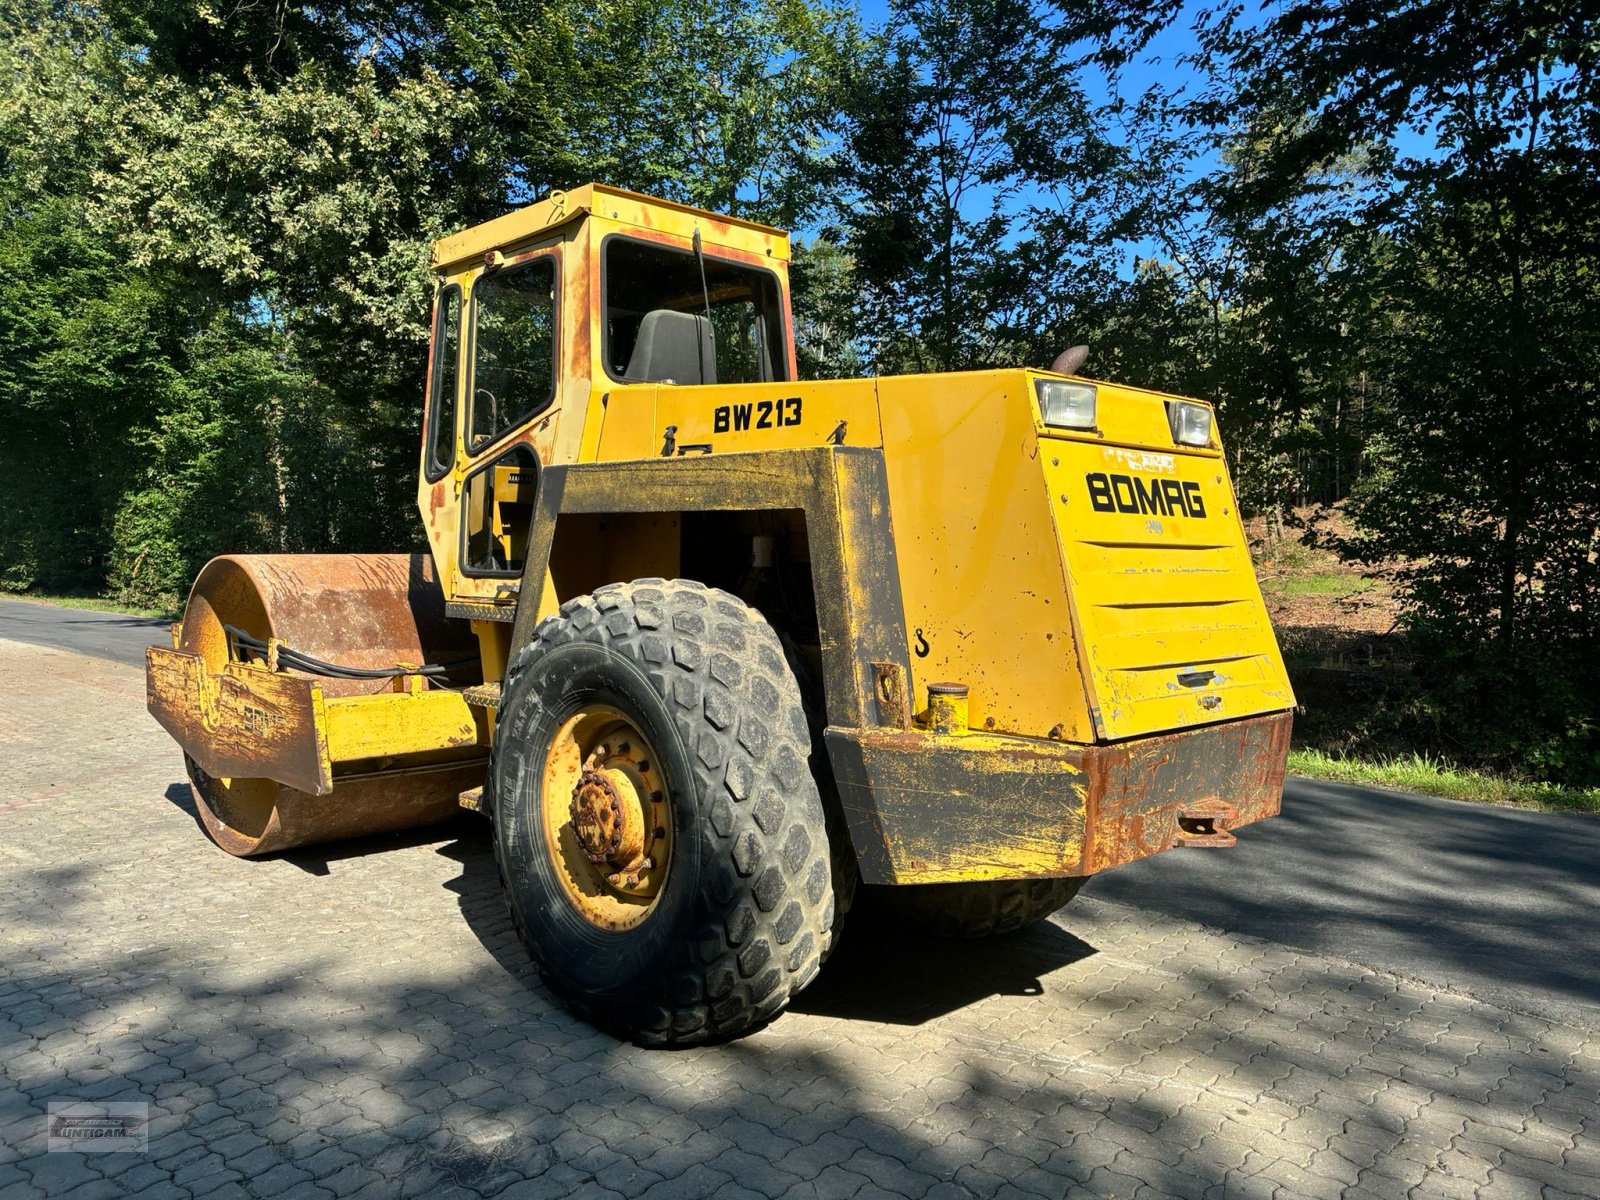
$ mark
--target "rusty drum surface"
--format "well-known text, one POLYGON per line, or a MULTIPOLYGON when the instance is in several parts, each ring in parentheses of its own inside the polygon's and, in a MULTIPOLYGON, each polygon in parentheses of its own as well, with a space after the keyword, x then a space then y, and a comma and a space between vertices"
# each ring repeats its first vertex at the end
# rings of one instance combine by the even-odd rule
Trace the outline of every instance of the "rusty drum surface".
MULTIPOLYGON (((428 663, 454 664, 452 683, 476 682, 476 642, 465 622, 448 621, 431 558, 426 555, 236 555, 214 558, 198 575, 185 609, 177 649, 202 658, 208 676, 221 673, 230 656, 225 624, 262 639, 274 638, 304 654, 348 667, 371 669, 428 663)), ((199 817, 220 847, 237 856, 254 856, 322 842, 433 824, 457 813, 459 793, 482 783, 483 755, 458 752, 399 763, 334 764, 334 788, 328 795, 312 795, 269 779, 228 779, 207 774, 185 755, 199 817)), ((392 692, 392 681, 316 678, 328 700, 392 692)))
POLYGON ((231 780, 209 776, 186 758, 192 789, 200 819, 219 847, 238 857, 252 857, 309 845, 436 824, 458 812, 459 793, 482 783, 482 762, 449 763, 373 775, 339 778, 331 794, 316 797, 267 779, 231 780))
MULTIPOLYGON (((399 663, 448 662, 475 655, 476 644, 466 623, 446 619, 444 600, 430 556, 422 554, 306 555, 230 555, 212 559, 198 575, 185 608, 179 649, 201 655, 214 674, 229 657, 223 625, 232 625, 263 640, 272 636, 306 655, 357 668, 385 668, 399 663)), ((382 689, 371 681, 327 680, 323 684, 327 695, 360 694, 382 689)))

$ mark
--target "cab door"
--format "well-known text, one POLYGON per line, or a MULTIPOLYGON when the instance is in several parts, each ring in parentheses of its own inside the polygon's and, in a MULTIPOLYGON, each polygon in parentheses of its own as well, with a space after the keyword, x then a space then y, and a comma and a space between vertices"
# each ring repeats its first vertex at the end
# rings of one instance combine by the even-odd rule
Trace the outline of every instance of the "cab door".
POLYGON ((541 464, 552 457, 560 393, 562 242, 553 242, 509 256, 499 255, 445 283, 437 298, 428 418, 424 441, 422 512, 450 600, 513 603, 520 579, 541 464))

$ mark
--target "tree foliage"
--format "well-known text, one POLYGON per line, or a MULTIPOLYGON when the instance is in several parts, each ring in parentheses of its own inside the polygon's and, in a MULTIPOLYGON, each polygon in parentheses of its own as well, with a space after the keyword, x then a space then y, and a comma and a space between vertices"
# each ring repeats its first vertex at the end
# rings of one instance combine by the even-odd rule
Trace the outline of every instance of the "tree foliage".
POLYGON ((420 542, 411 504, 430 288, 428 243, 550 190, 595 178, 787 224, 803 219, 821 195, 837 71, 857 39, 851 16, 805 0, 737 4, 708 0, 388 5, 375 1, 219 11, 200 3, 86 5, 14 0, 0 57, 0 259, 8 263, 0 395, 11 428, 0 461, 18 466, 0 478, 0 583, 10 588, 112 586, 130 600, 171 603, 206 556, 223 550, 396 549, 420 542))
POLYGON ((1121 219, 1113 209, 1119 154, 1106 139, 1069 54, 1076 32, 1062 9, 1032 0, 896 0, 888 23, 847 77, 848 130, 841 225, 860 285, 859 335, 880 368, 922 371, 974 368, 1037 348, 1026 343, 1049 296, 1071 295, 1062 278, 1106 245, 1121 219))
POLYGON ((789 226, 812 216, 819 201, 826 136, 836 117, 839 73, 858 45, 857 26, 849 11, 806 0, 611 0, 598 4, 568 0, 499 0, 465 7, 447 20, 440 58, 447 77, 479 96, 485 117, 476 132, 499 151, 509 197, 525 200, 598 179, 697 205, 789 226))
POLYGON ((1422 665, 1417 702, 1451 751, 1582 782, 1600 778, 1600 106, 1597 5, 1499 0, 1245 4, 1087 0, 892 0, 881 26, 867 31, 843 0, 355 1, 216 9, 200 0, 7 0, 0 26, 0 588, 112 588, 131 600, 173 600, 208 554, 230 550, 394 549, 418 543, 411 507, 433 238, 559 188, 600 180, 796 228, 793 307, 802 370, 813 376, 1048 363, 1069 344, 1090 342, 1092 373, 1218 402, 1242 506, 1280 528, 1309 503, 1346 502, 1355 524, 1341 551, 1395 577, 1422 665))
POLYGON ((1424 655, 1432 689, 1449 700, 1463 741, 1556 774, 1600 776, 1600 475, 1600 390, 1600 147, 1594 46, 1600 11, 1591 6, 1421 4, 1398 11, 1354 5, 1335 26, 1313 7, 1287 10, 1279 61, 1260 68, 1324 99, 1301 130, 1274 147, 1268 166, 1300 163, 1406 127, 1431 132, 1437 153, 1398 157, 1390 190, 1365 210, 1395 243, 1375 272, 1389 315, 1375 356, 1389 393, 1371 429, 1373 467, 1356 490, 1357 533, 1344 550, 1366 562, 1399 562, 1410 628, 1424 655))

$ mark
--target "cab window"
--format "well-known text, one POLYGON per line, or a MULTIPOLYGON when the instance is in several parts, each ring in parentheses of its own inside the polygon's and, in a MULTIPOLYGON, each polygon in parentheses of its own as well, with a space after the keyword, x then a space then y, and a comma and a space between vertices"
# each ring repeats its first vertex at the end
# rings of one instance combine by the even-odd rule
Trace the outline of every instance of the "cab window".
POLYGON ((432 386, 429 404, 429 423, 427 477, 431 482, 442 477, 454 461, 456 449, 456 411, 461 315, 461 290, 453 285, 442 291, 437 302, 433 343, 432 386))
POLYGON ((468 450, 474 454, 505 431, 526 421, 552 403, 555 387, 555 270, 553 258, 545 257, 483 275, 473 288, 472 390, 468 450))
POLYGON ((605 323, 603 351, 608 372, 615 380, 631 382, 684 382, 685 363, 693 382, 725 383, 785 380, 787 364, 778 282, 773 272, 704 255, 704 283, 699 260, 693 252, 615 236, 607 239, 603 253, 605 323), (709 300, 709 336, 705 331, 709 300))

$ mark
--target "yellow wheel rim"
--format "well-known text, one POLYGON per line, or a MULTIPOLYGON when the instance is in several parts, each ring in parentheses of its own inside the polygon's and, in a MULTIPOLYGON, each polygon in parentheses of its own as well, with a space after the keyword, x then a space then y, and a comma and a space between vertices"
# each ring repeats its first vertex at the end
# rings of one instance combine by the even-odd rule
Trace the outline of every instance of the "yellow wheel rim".
POLYGON ((556 875, 569 901, 588 922, 604 930, 621 931, 636 927, 653 912, 671 863, 672 823, 666 782, 653 748, 629 719, 613 708, 598 705, 584 708, 561 725, 547 753, 542 782, 542 821, 546 846, 556 875))

